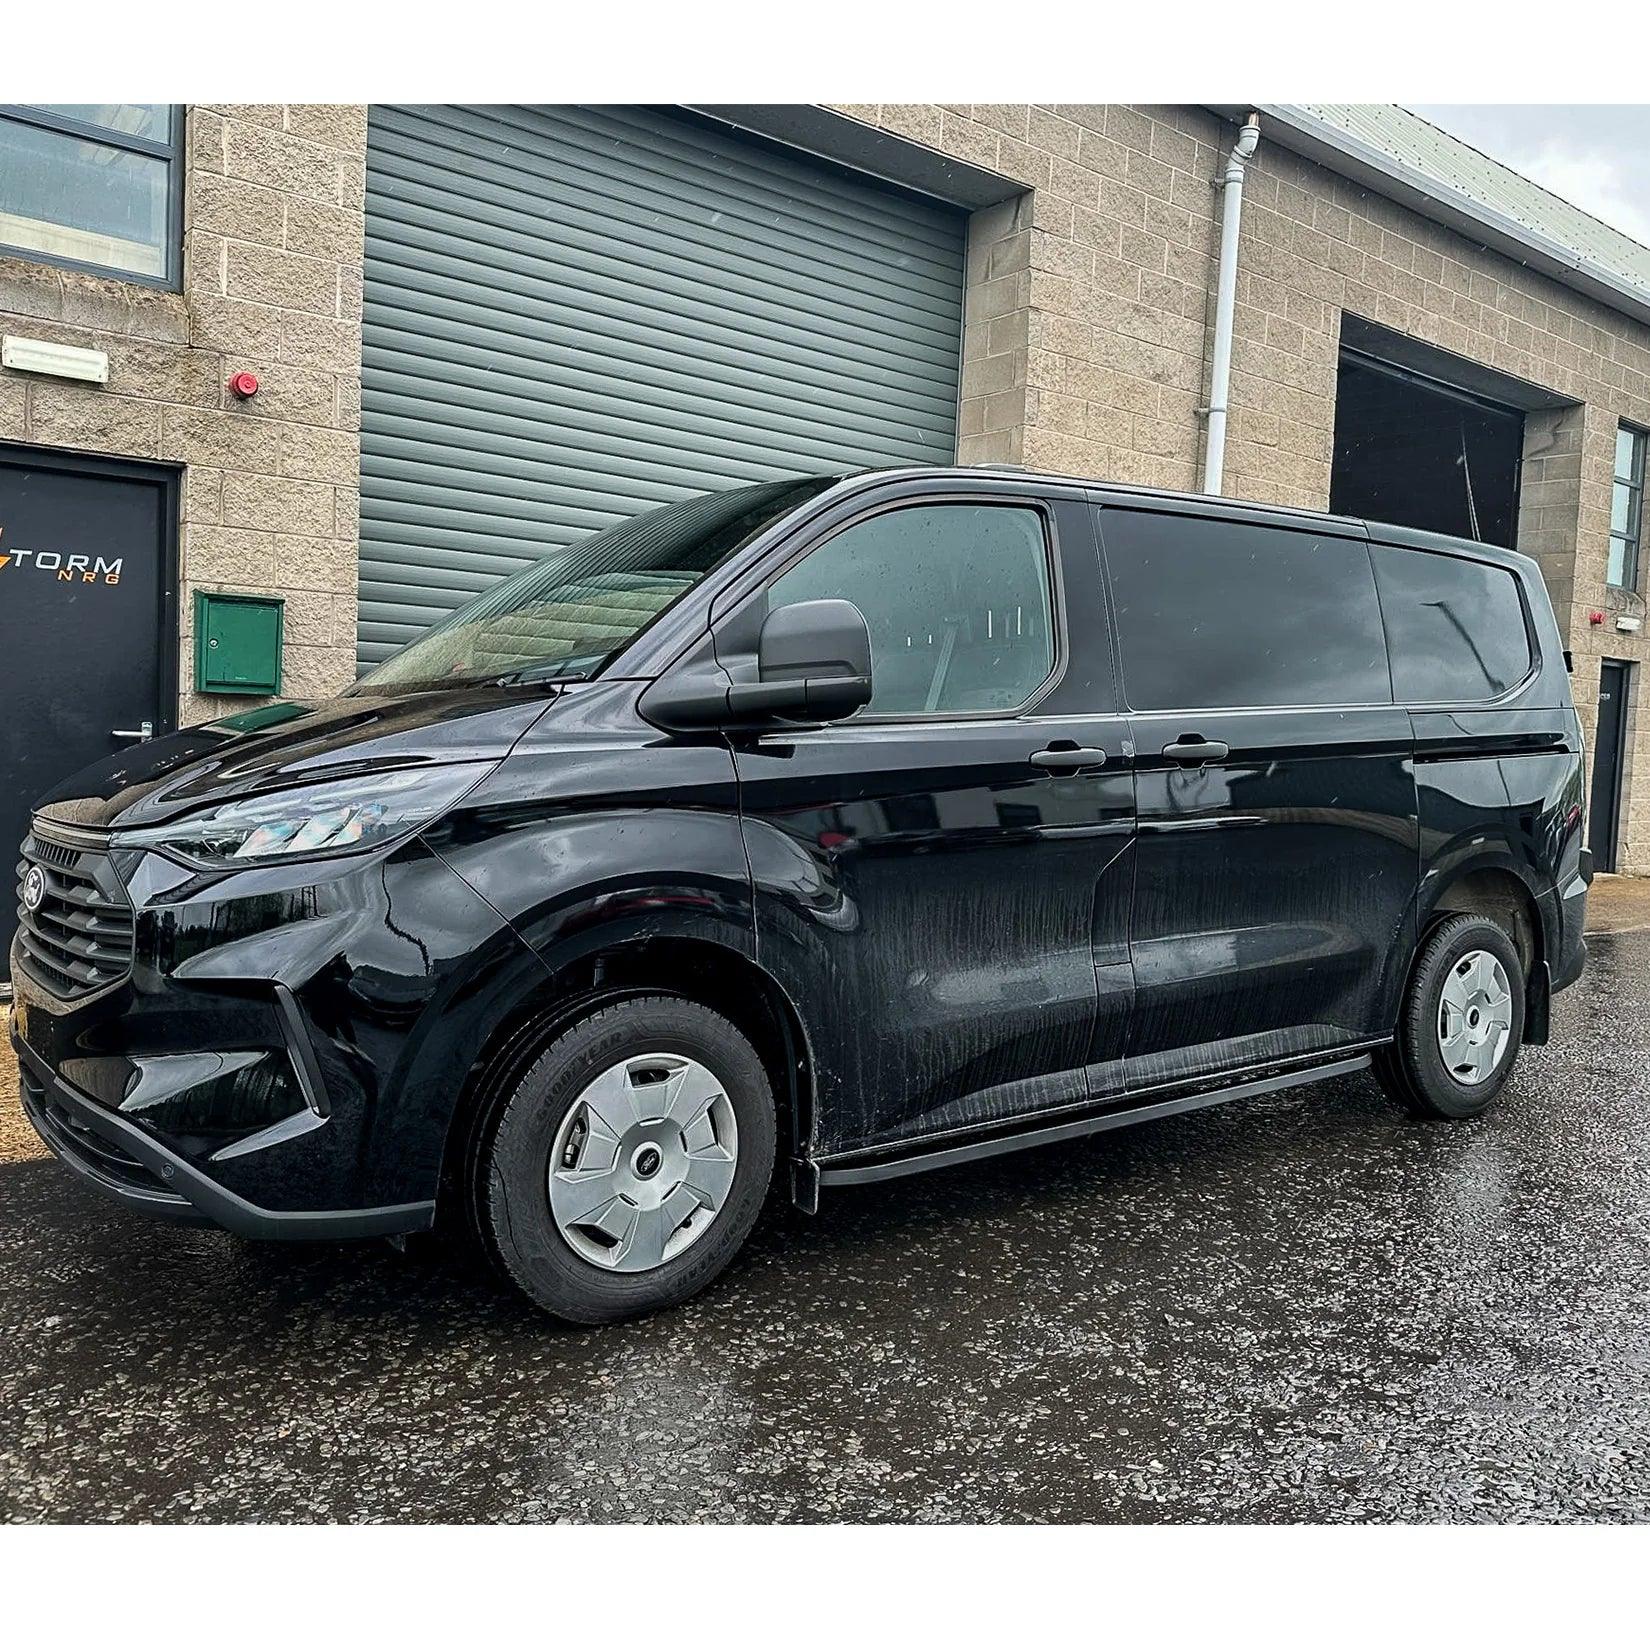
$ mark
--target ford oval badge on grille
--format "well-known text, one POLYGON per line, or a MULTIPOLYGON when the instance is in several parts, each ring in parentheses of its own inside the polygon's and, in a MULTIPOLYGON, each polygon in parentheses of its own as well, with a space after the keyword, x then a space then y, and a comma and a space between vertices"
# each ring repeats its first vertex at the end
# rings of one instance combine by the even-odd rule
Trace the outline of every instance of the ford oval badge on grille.
POLYGON ((22 897, 24 908, 31 913, 38 911, 44 900, 46 893, 46 878, 39 866, 30 866, 25 876, 22 887, 22 897))

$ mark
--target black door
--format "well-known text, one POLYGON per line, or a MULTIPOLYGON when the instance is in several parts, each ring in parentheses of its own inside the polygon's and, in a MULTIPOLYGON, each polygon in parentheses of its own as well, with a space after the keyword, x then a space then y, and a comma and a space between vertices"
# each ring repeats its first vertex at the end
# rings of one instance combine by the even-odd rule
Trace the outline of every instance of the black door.
POLYGON ((1589 844, 1598 870, 1616 870, 1626 716, 1631 665, 1623 661, 1606 660, 1601 661, 1598 716, 1594 745, 1589 814, 1589 844))
MULTIPOLYGON (((161 732, 171 728, 175 701, 174 557, 177 482, 171 473, 135 465, 0 446, 0 686, 6 705, 0 720, 0 844, 12 864, 35 799, 73 771, 120 750, 145 728, 161 732)), ((0 903, 0 970, 4 970, 16 919, 14 902, 0 903)))
POLYGON ((1127 933, 1133 799, 1124 722, 1115 707, 1109 644, 1091 522, 1083 501, 1049 502, 981 487, 977 499, 911 500, 830 533, 759 597, 764 606, 835 595, 855 601, 872 630, 875 694, 866 711, 834 728, 736 742, 743 820, 756 893, 758 954, 798 1006, 819 1075, 811 1147, 824 1156, 994 1123, 1121 1090, 1123 1036, 1132 995, 1127 933))
POLYGON ((1419 875, 1411 730, 1406 712, 1394 706, 1368 548, 1361 538, 1255 523, 1106 507, 1100 514, 1134 744, 1139 817, 1131 946, 1137 1001, 1128 1044, 1131 1090, 1321 1052, 1379 1037, 1385 975, 1398 949, 1419 875))

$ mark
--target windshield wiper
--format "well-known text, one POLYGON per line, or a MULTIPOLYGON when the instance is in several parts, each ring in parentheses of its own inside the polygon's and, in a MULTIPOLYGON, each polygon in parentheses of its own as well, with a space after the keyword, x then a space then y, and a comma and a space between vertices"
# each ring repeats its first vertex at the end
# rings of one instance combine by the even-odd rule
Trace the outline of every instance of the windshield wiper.
POLYGON ((588 680, 590 673, 589 666, 570 670, 566 662, 526 667, 500 676, 483 678, 497 685, 513 685, 562 681, 573 682, 588 680))

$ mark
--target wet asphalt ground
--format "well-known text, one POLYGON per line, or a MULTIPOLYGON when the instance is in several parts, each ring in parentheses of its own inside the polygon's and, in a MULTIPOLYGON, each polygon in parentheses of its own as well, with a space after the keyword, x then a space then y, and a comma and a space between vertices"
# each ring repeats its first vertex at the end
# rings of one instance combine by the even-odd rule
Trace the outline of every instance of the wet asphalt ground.
POLYGON ((1629 1521, 1650 1517, 1650 931, 1598 936, 1587 981, 1560 999, 1552 1047, 1527 1051, 1499 1109, 1466 1126, 1407 1122, 1364 1076, 1306 1088, 989 1164, 830 1196, 818 1218, 770 1212, 745 1255, 710 1293, 673 1314, 594 1332, 557 1328, 461 1260, 413 1263, 385 1247, 259 1246, 124 1215, 46 1160, 0 1162, 0 1514, 9 1520, 1629 1521))

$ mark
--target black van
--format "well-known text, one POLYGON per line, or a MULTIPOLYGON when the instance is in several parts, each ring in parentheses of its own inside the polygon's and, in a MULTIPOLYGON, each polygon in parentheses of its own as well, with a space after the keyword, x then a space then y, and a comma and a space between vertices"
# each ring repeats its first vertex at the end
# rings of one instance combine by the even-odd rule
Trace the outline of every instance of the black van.
POLYGON ((266 1237, 405 1235, 461 1211, 525 1293, 565 1319, 597 1322, 683 1300, 729 1264, 776 1177, 806 1210, 829 1186, 876 1181, 1365 1068, 1418 1115, 1467 1119, 1494 1101, 1523 1043, 1547 1039, 1550 996, 1581 974, 1586 885, 1580 736, 1558 630, 1536 565, 1519 554, 1359 521, 1007 471, 915 470, 774 482, 672 504, 550 553, 405 648, 332 703, 266 706, 120 753, 43 800, 22 851, 13 1026, 28 1116, 63 1162, 131 1207, 266 1237))

